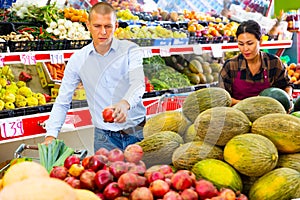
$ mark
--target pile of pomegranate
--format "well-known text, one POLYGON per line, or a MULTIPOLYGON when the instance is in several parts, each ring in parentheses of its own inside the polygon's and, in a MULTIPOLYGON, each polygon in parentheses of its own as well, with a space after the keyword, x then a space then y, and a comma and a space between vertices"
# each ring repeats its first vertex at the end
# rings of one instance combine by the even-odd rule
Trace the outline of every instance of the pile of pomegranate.
POLYGON ((147 169, 142 159, 143 155, 143 149, 137 144, 127 146, 124 152, 119 149, 108 150, 104 148, 100 148, 94 155, 86 157, 81 161, 77 156, 73 155, 68 157, 65 161, 63 166, 57 166, 52 169, 50 176, 64 180, 73 187, 91 190, 98 195, 100 200, 153 200, 155 199, 168 200, 247 200, 246 196, 240 193, 235 193, 232 189, 224 188, 219 190, 209 181, 202 179, 197 181, 194 174, 188 170, 179 170, 174 172, 172 167, 168 165, 158 165, 152 166, 147 169))

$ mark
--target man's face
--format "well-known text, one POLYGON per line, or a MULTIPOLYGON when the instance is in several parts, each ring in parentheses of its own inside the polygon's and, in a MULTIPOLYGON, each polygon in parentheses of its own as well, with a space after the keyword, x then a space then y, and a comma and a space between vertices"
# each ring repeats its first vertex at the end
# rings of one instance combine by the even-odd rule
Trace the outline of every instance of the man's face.
POLYGON ((110 46, 114 33, 117 27, 117 24, 115 16, 113 12, 108 14, 99 14, 95 12, 92 12, 90 17, 90 21, 87 22, 87 27, 91 34, 95 47, 96 48, 101 47, 106 47, 110 46))

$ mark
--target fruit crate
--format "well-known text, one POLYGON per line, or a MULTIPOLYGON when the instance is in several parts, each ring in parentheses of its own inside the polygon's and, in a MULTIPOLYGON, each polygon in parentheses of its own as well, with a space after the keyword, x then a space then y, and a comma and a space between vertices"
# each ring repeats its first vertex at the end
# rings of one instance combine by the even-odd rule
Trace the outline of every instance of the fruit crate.
POLYGON ((86 39, 88 40, 67 40, 66 43, 65 49, 80 49, 85 46, 92 42, 92 40, 90 39, 86 39))
POLYGON ((39 42, 38 49, 39 51, 56 50, 64 50, 66 49, 67 41, 68 40, 40 40, 39 42))
POLYGON ((20 52, 33 51, 37 51, 39 48, 39 40, 35 40, 33 41, 8 41, 9 48, 10 52, 20 52))
POLYGON ((128 39, 128 40, 133 42, 139 45, 140 46, 153 46, 154 42, 154 41, 153 39, 143 38, 136 38, 134 39, 128 39))
POLYGON ((155 115, 156 114, 167 111, 177 110, 181 110, 183 104, 185 100, 189 93, 182 93, 178 94, 164 94, 157 99, 153 100, 152 102, 147 105, 145 105, 147 112, 146 111, 147 116, 155 115))

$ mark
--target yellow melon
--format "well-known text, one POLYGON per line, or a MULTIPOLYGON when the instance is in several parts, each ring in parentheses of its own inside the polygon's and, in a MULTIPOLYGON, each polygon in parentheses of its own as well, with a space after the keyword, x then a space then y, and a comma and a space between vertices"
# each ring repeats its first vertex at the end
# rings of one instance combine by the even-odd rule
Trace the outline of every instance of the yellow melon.
POLYGON ((76 194, 77 198, 76 200, 99 200, 99 197, 93 192, 89 190, 83 189, 74 189, 76 194))

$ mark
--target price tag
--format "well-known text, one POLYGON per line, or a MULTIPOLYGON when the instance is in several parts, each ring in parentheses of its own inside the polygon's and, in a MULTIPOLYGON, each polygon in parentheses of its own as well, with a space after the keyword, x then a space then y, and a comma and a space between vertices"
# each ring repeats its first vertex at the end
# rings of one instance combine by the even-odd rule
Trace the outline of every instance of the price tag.
POLYGON ((57 52, 51 52, 50 55, 50 60, 51 64, 63 64, 64 62, 64 56, 63 52, 59 52, 61 51, 57 52))
POLYGON ((0 67, 3 67, 4 65, 4 56, 0 55, 0 67))
POLYGON ((23 123, 21 118, 8 118, 0 121, 0 125, 1 137, 4 138, 14 137, 18 136, 22 136, 24 134, 23 123))
POLYGON ((193 45, 193 50, 194 54, 198 55, 202 55, 203 53, 202 47, 199 45, 193 45))
POLYGON ((152 51, 151 49, 145 49, 143 50, 144 58, 149 58, 153 56, 152 51))
POLYGON ((20 55, 21 64, 22 63, 26 65, 34 65, 36 64, 36 60, 35 55, 31 52, 27 53, 24 53, 20 55))
POLYGON ((170 48, 160 48, 160 56, 163 57, 167 57, 171 56, 169 49, 170 48))
POLYGON ((213 57, 218 58, 223 57, 223 54, 222 45, 216 44, 212 44, 211 46, 213 57))

